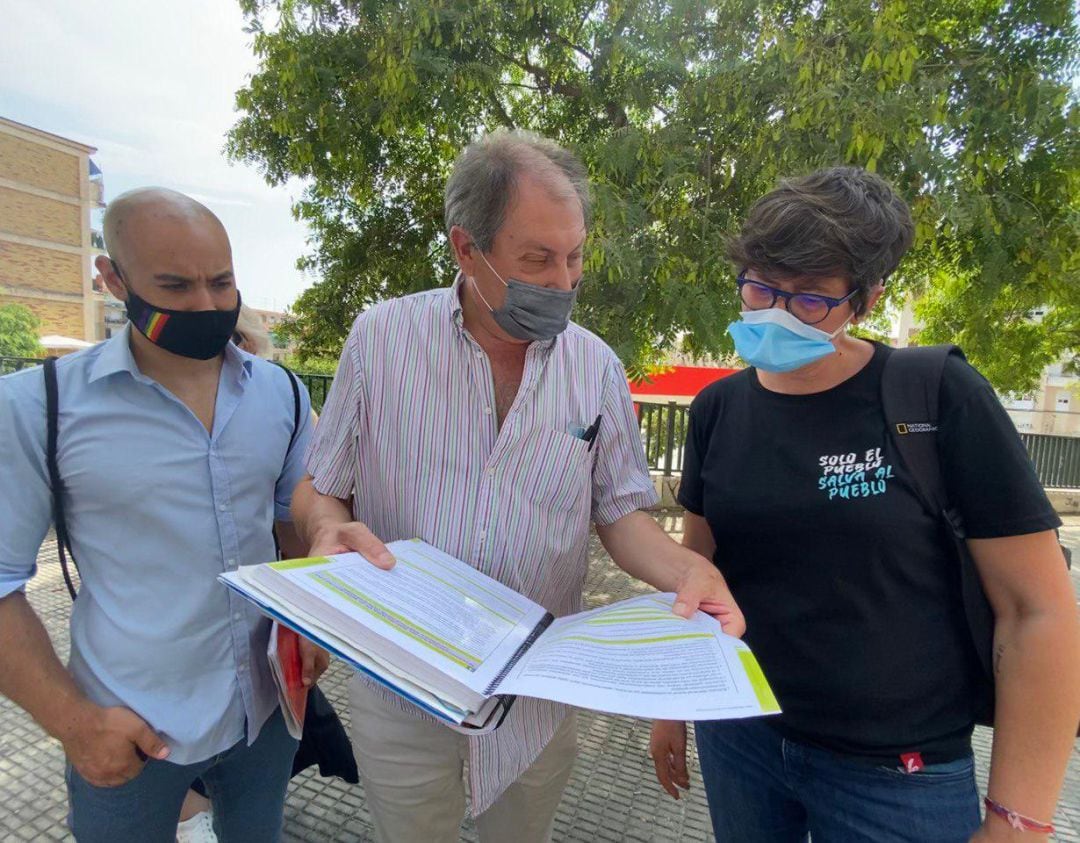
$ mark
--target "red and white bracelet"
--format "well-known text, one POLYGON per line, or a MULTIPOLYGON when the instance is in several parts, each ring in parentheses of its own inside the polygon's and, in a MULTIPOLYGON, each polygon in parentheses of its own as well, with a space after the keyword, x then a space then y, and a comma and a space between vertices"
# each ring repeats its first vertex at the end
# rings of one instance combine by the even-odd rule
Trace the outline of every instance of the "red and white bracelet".
POLYGON ((1013 828, 1020 831, 1033 831, 1039 833, 1050 834, 1055 832, 1054 826, 1049 823, 1044 823, 1021 814, 1006 807, 986 796, 984 802, 986 809, 1005 820, 1013 828))

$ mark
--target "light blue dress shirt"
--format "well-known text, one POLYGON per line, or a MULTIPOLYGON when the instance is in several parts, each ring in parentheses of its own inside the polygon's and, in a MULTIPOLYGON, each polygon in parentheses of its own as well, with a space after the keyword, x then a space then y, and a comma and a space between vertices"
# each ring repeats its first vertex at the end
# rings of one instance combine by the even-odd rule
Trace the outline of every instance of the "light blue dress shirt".
MULTIPOLYGON (((112 339, 59 360, 59 468, 66 490, 66 510, 72 547, 83 582, 72 611, 70 671, 89 698, 101 706, 127 705, 159 732, 171 747, 170 761, 183 764, 204 760, 245 738, 251 743, 278 702, 266 655, 270 622, 215 579, 222 572, 274 559, 273 520, 288 520, 291 492, 304 474, 303 458, 311 431, 310 400, 302 385, 300 423, 293 446, 294 398, 286 372, 229 344, 220 376, 212 433, 171 393, 139 371, 129 348, 130 325, 112 339)), ((46 425, 43 373, 40 366, 0 378, 0 598, 24 586, 35 573, 37 552, 51 524, 51 500, 45 459, 46 425)))

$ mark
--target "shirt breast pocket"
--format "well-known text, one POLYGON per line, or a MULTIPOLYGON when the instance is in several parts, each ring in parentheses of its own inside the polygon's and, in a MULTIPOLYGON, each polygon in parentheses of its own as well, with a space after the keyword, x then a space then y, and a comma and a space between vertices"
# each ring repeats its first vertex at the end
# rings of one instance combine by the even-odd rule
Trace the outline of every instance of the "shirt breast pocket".
POLYGON ((550 429, 537 429, 529 432, 520 452, 520 491, 542 508, 563 511, 572 511, 582 506, 588 512, 591 496, 591 475, 592 457, 587 442, 569 433, 550 429))

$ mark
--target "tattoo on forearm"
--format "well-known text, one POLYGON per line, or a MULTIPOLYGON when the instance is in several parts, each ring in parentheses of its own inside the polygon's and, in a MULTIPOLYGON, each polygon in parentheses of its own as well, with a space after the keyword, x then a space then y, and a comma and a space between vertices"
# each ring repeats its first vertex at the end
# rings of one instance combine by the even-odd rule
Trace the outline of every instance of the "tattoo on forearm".
POLYGON ((1005 648, 1004 644, 999 644, 995 647, 993 669, 996 677, 1000 672, 1001 663, 1005 648))

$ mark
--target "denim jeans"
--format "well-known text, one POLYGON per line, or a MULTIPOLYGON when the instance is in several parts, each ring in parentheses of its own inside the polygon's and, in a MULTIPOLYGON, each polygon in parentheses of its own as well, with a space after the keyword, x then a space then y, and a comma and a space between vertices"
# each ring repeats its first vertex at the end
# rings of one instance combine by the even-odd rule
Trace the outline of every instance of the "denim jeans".
POLYGON ((699 722, 695 725, 701 771, 717 843, 803 843, 809 834, 815 843, 966 843, 981 824, 979 802, 975 781, 973 756, 926 767, 914 774, 901 771, 899 758, 895 767, 866 764, 785 739, 760 719, 699 722))
POLYGON ((182 800, 196 776, 203 779, 213 806, 215 832, 222 843, 273 843, 281 838, 285 795, 298 742, 288 734, 280 709, 267 720, 252 746, 243 740, 221 753, 196 764, 180 765, 149 759, 136 777, 118 787, 98 787, 90 784, 69 765, 66 774, 69 798, 68 824, 78 843, 118 843, 123 840, 144 843, 174 843, 182 800))

